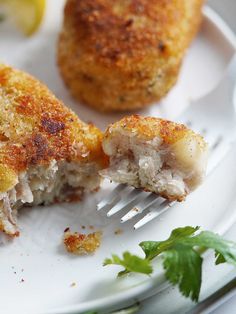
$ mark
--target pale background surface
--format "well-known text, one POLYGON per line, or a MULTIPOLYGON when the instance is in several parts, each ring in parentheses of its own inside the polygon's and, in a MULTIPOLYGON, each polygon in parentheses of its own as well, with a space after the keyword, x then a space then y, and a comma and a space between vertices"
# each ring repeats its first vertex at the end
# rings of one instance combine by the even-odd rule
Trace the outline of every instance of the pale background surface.
MULTIPOLYGON (((176 314, 181 313, 181 314, 185 312, 185 309, 189 307, 189 302, 183 299, 182 301, 183 305, 182 310, 177 312, 174 310, 175 306, 174 305, 177 300, 174 294, 170 288, 166 293, 164 293, 157 298, 156 296, 152 297, 141 304, 142 309, 139 312, 139 314, 155 314, 159 313, 161 314, 174 313, 176 314), (165 306, 165 301, 161 302, 160 298, 169 300, 169 302, 173 304, 172 311, 169 309, 167 310, 165 306)), ((224 19, 230 26, 236 34, 236 0, 209 0, 208 2, 210 6, 216 10, 224 19)), ((214 314, 229 314, 236 313, 236 294, 228 301, 210 313, 214 314)), ((236 237, 236 223, 226 235, 230 239, 235 241, 236 237)), ((222 283, 227 280, 227 275, 222 274, 222 283)), ((217 276, 217 272, 212 271, 212 276, 217 276)))

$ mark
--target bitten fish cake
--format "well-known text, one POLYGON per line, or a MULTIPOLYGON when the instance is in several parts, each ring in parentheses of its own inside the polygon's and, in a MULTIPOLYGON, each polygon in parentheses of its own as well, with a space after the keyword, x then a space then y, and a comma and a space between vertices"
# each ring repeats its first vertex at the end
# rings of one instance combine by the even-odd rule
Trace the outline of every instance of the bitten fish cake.
POLYGON ((139 109, 158 101, 165 96, 177 81, 180 67, 186 51, 199 28, 202 17, 201 10, 204 0, 67 0, 64 12, 64 21, 58 43, 58 64, 62 77, 74 97, 83 103, 93 107, 100 111, 122 111, 139 109))
POLYGON ((104 167, 105 160, 101 145, 102 134, 96 127, 82 122, 73 112, 63 105, 42 83, 25 73, 0 63, 0 229, 10 235, 15 236, 19 234, 16 222, 17 210, 24 205, 50 204, 54 202, 69 201, 80 198, 82 191, 94 191, 100 186, 100 177, 98 171, 104 167))
POLYGON ((108 155, 110 164, 107 169, 100 171, 101 175, 115 182, 126 184, 149 191, 156 193, 167 199, 180 201, 184 200, 187 194, 195 189, 202 181, 205 176, 208 154, 208 146, 202 137, 186 127, 184 125, 161 119, 152 117, 142 117, 137 115, 133 115, 122 119, 122 120, 111 125, 106 130, 103 141, 103 146, 104 152, 108 155))

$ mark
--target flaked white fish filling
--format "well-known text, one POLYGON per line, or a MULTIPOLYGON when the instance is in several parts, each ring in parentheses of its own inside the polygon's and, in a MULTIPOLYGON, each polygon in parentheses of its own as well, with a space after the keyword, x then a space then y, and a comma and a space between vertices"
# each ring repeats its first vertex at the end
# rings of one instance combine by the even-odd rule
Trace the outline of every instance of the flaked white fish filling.
POLYGON ((4 226, 4 230, 9 234, 13 234, 17 231, 16 222, 17 210, 25 204, 30 206, 42 204, 48 204, 52 203, 56 200, 61 201, 68 199, 72 196, 81 195, 82 191, 92 191, 99 187, 100 183, 97 166, 95 163, 87 164, 79 164, 75 162, 59 162, 52 160, 49 166, 42 165, 31 167, 26 171, 19 174, 17 183, 14 188, 4 193, 0 193, 0 219, 4 226))

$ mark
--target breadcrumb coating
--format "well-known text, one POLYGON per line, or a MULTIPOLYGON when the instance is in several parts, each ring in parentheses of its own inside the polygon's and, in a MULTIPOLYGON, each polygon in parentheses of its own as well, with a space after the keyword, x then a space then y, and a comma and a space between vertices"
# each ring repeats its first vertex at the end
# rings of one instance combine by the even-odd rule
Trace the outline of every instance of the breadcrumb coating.
POLYGON ((103 152, 101 144, 103 136, 101 131, 91 124, 87 124, 79 120, 77 116, 51 93, 46 86, 28 74, 0 63, 0 229, 11 236, 18 236, 19 232, 17 224, 17 210, 23 206, 32 206, 57 202, 78 200, 85 191, 94 191, 98 189, 100 184, 100 176, 98 172, 107 163, 107 159, 103 152))
POLYGON ((149 191, 156 193, 167 199, 180 201, 184 200, 187 194, 195 189, 202 181, 205 176, 208 153, 208 145, 200 135, 195 133, 182 124, 175 123, 170 121, 152 117, 143 117, 136 115, 126 117, 119 121, 109 126, 104 134, 103 145, 104 152, 109 156, 110 164, 108 168, 100 171, 101 175, 116 182, 126 184, 149 191))
POLYGON ((24 72, 11 68, 0 63, 0 172, 0 192, 5 192, 11 188, 16 184, 18 173, 25 170, 32 165, 47 164, 52 160, 80 161, 85 163, 95 161, 102 167, 104 164, 104 156, 101 146, 102 134, 96 127, 91 124, 86 124, 80 121, 78 117, 52 94, 43 84, 24 72))
POLYGON ((72 234, 68 229, 64 234, 63 242, 67 251, 74 254, 79 255, 93 254, 99 247, 101 242, 101 237, 102 233, 100 232, 96 232, 88 234, 82 234, 77 232, 73 233, 72 234))
POLYGON ((73 95, 80 101, 102 111, 116 111, 133 110, 142 108, 160 99, 167 94, 177 79, 182 60, 188 47, 199 27, 201 20, 201 8, 204 0, 113 0, 67 0, 64 13, 64 22, 58 44, 58 63, 63 79, 73 95))
POLYGON ((187 136, 194 137, 197 141, 202 150, 206 149, 207 145, 202 136, 196 133, 187 127, 183 124, 176 123, 172 121, 154 117, 143 117, 139 115, 130 115, 132 116, 127 116, 120 120, 108 126, 104 135, 103 143, 108 139, 109 139, 117 133, 115 132, 120 132, 121 129, 127 133, 131 133, 141 139, 145 141, 149 141, 153 139, 157 136, 161 138, 164 144, 174 144, 187 136))

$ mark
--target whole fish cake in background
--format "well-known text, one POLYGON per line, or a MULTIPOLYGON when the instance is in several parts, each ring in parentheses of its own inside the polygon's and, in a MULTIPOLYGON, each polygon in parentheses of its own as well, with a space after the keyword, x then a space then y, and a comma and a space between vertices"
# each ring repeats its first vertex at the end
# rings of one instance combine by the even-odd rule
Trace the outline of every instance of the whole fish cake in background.
POLYGON ((139 109, 159 100, 169 91, 176 82, 181 64, 187 48, 198 30, 202 16, 201 11, 203 0, 78 0, 67 0, 64 12, 64 22, 58 44, 58 63, 63 79, 73 95, 78 100, 95 108, 100 111, 119 111, 139 109))
POLYGON ((104 167, 105 160, 101 145, 102 134, 96 127, 84 123, 71 111, 67 108, 41 83, 29 75, 13 68, 0 64, 0 229, 12 236, 19 234, 16 222, 17 210, 25 204, 30 205, 45 204, 64 201, 70 201, 79 198, 83 191, 94 191, 100 186, 100 178, 98 171, 104 167))
POLYGON ((103 146, 104 152, 109 156, 110 164, 108 168, 99 172, 104 176, 115 182, 126 184, 149 191, 156 193, 167 199, 181 201, 185 199, 186 195, 197 187, 202 181, 205 175, 208 155, 208 146, 202 137, 186 127, 184 125, 161 119, 150 117, 141 117, 135 114, 134 116, 126 117, 108 127, 104 135, 103 146))

